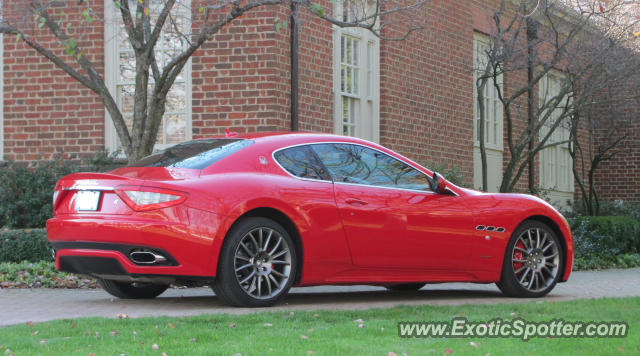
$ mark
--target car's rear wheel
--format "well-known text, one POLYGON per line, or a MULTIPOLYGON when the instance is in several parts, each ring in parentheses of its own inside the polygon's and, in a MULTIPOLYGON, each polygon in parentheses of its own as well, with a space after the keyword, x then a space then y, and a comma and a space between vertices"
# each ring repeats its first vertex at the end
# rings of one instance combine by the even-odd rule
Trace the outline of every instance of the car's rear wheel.
POLYGON ((154 298, 163 293, 169 286, 162 284, 141 283, 135 282, 121 282, 113 280, 98 279, 98 282, 102 288, 110 294, 116 297, 126 299, 145 299, 154 298))
POLYGON ((556 234, 547 224, 536 221, 526 221, 514 231, 506 250, 503 263, 501 279, 497 284, 500 289, 505 295, 515 297, 541 297, 550 292, 555 286, 559 278, 564 261, 561 244, 556 234))
POLYGON ((386 288, 393 291, 416 291, 420 289, 426 285, 425 283, 401 283, 403 284, 398 284, 386 285, 385 288, 386 288))
POLYGON ((213 289, 217 296, 225 302, 232 305, 250 307, 261 307, 273 305, 285 296, 290 288, 296 276, 297 256, 293 240, 282 226, 270 219, 259 217, 252 217, 241 220, 233 227, 225 239, 220 255, 216 279, 213 289))

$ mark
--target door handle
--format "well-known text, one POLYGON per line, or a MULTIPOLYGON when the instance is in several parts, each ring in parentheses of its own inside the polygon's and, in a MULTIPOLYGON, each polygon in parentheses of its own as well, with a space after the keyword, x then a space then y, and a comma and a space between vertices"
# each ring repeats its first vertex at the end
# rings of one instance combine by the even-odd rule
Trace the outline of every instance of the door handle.
POLYGON ((359 199, 353 198, 347 198, 345 201, 347 204, 357 206, 367 205, 368 203, 365 201, 359 199))

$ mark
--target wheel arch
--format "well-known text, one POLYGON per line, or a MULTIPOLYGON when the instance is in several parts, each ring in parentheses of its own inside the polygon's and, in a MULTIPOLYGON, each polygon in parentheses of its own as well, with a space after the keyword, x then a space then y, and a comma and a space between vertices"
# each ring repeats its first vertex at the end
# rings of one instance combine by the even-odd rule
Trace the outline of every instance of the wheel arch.
MULTIPOLYGON (((261 217, 270 219, 281 225, 287 232, 293 240, 298 258, 296 262, 296 275, 294 281, 294 285, 300 281, 302 275, 303 259, 304 258, 302 241, 299 229, 288 215, 278 209, 271 207, 258 207, 247 211, 235 219, 225 234, 225 239, 226 241, 226 236, 233 228, 237 224, 242 220, 249 217, 261 217)), ((218 256, 218 264, 220 260, 218 256)), ((222 249, 218 251, 221 253, 222 249)), ((216 266, 216 272, 218 267, 216 266)))
POLYGON ((568 253, 567 238, 562 231, 559 225, 552 219, 547 216, 543 215, 531 215, 520 222, 514 231, 527 221, 536 221, 544 224, 550 227, 557 236, 560 241, 560 243, 564 257, 561 268, 559 270, 562 274, 560 279, 561 281, 566 280, 564 277, 566 273, 565 268, 570 259, 568 253))

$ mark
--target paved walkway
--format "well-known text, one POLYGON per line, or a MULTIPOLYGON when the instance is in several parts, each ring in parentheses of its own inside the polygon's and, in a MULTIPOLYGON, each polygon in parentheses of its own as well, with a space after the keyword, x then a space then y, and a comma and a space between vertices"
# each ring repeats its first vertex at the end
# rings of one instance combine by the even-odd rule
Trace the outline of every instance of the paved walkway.
MULTIPOLYGON (((216 313, 243 314, 264 310, 276 311, 281 310, 352 309, 383 308, 402 304, 407 305, 427 304, 432 305, 453 305, 474 303, 503 303, 522 302, 522 299, 504 298, 494 284, 483 284, 443 283, 428 285, 418 292, 400 293, 388 291, 381 287, 363 286, 327 286, 294 288, 283 303, 271 308, 250 309, 229 307, 222 304, 209 288, 177 289, 170 289, 158 298, 150 300, 124 300, 113 298, 102 290, 28 289, 0 290, 0 326, 23 323, 29 321, 37 322, 58 319, 96 316, 115 317, 121 312, 131 317, 154 316, 178 316, 216 313)), ((640 268, 633 269, 574 272, 568 282, 559 284, 544 300, 567 300, 587 298, 640 296, 640 268)))

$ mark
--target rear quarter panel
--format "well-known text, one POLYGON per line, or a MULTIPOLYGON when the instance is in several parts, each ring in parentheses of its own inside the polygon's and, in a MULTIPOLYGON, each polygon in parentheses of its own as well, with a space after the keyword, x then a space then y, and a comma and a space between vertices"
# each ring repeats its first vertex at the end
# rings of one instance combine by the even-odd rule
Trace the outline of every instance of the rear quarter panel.
POLYGON ((217 270, 218 253, 221 249, 227 234, 235 222, 250 211, 260 208, 269 208, 278 210, 289 218, 297 228, 303 253, 302 277, 299 285, 322 283, 329 276, 352 267, 351 257, 335 202, 332 183, 299 179, 283 174, 268 155, 268 166, 255 173, 223 173, 206 176, 181 183, 190 193, 190 197, 185 203, 190 207, 212 212, 223 217, 222 221, 214 235, 212 246, 213 255, 208 268, 213 272, 217 270))

